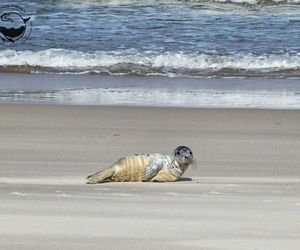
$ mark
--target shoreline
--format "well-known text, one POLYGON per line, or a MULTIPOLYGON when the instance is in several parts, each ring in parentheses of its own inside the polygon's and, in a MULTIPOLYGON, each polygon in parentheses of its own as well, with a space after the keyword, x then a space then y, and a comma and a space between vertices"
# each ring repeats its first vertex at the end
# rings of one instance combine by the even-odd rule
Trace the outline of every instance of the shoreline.
POLYGON ((192 107, 186 106, 188 107, 180 106, 149 106, 129 104, 128 105, 120 104, 106 104, 108 105, 103 104, 99 105, 95 104, 82 104, 48 103, 26 103, 28 102, 20 103, 0 102, 0 106, 21 106, 36 107, 40 106, 41 107, 47 107, 47 106, 55 108, 73 107, 76 108, 89 108, 93 109, 100 108, 112 108, 119 109, 117 108, 123 109, 121 108, 128 109, 152 109, 157 110, 161 109, 168 110, 200 110, 223 111, 259 111, 266 112, 268 111, 296 112, 300 111, 300 108, 282 108, 250 107, 192 107))
POLYGON ((284 109, 300 109, 300 81, 295 79, 206 79, 155 77, 121 76, 65 75, 27 74, 0 73, 1 78, 0 89, 0 103, 39 104, 50 104, 100 106, 129 106, 152 107, 168 107, 207 108, 229 108, 284 109))

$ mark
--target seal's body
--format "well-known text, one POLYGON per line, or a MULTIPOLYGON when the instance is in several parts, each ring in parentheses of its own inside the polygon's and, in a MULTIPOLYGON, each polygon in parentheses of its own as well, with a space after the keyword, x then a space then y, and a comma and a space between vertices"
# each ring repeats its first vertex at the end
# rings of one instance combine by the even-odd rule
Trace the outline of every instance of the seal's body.
POLYGON ((192 152, 189 148, 184 146, 179 146, 181 147, 176 148, 173 155, 165 155, 157 153, 153 154, 138 154, 130 156, 122 157, 115 163, 111 166, 95 174, 91 175, 87 177, 88 181, 87 182, 88 184, 92 184, 108 182, 140 182, 144 181, 161 182, 169 182, 178 180, 180 176, 184 173, 187 168, 192 161, 193 157, 192 152))

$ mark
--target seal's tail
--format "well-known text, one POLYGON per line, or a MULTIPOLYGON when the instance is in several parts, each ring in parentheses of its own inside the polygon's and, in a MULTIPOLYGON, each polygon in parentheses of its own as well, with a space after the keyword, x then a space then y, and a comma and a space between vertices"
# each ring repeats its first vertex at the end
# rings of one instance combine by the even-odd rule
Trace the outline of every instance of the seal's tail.
POLYGON ((111 181, 111 177, 113 176, 114 172, 114 171, 112 167, 110 167, 87 177, 87 184, 94 184, 107 182, 111 181))

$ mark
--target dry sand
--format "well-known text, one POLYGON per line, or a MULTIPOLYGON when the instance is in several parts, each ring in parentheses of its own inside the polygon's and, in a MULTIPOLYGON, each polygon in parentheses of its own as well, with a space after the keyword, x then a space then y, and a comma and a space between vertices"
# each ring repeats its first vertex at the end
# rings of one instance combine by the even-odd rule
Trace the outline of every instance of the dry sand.
POLYGON ((124 107, 99 107, 20 105, 0 105, 0 249, 133 249, 273 250, 300 250, 300 111, 252 110, 176 109, 124 107), (168 153, 181 143, 192 147, 199 167, 186 171, 184 180, 174 183, 111 183, 99 185, 85 185, 85 177, 105 167, 122 155, 140 152, 159 152, 168 153))

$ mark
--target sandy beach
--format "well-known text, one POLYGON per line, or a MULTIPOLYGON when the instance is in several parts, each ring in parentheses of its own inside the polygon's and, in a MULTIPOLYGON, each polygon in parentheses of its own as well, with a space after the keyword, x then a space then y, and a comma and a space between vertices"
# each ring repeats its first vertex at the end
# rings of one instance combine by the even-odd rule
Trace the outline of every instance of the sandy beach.
POLYGON ((151 249, 251 250, 300 250, 300 110, 204 109, 85 106, 33 105, 16 105, 0 104, 0 249, 151 249), (85 185, 85 177, 100 170, 109 165, 121 156, 134 153, 155 152, 170 153, 176 146, 184 144, 191 147, 197 160, 197 167, 191 167, 180 181, 173 183, 110 183, 99 185, 85 185))

